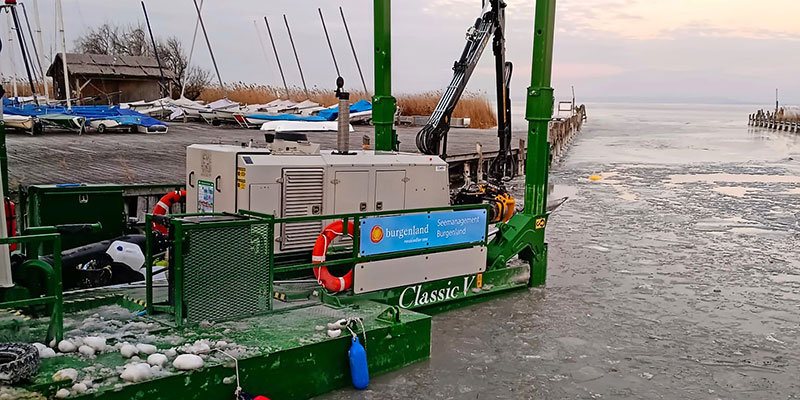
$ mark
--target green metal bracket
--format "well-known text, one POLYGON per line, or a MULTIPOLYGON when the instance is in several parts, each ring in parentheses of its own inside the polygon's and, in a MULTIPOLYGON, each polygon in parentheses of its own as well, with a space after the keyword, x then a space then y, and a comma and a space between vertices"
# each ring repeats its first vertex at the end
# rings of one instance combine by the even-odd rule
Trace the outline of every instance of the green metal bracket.
POLYGON ((381 313, 376 317, 377 320, 391 324, 402 323, 400 318, 401 312, 398 306, 391 306, 381 313))
POLYGON ((499 232, 489 244, 487 252, 487 270, 494 270, 506 267, 507 263, 515 256, 519 255, 520 259, 528 263, 531 268, 529 282, 529 286, 538 286, 544 284, 546 279, 547 247, 544 241, 545 230, 547 219, 547 215, 533 216, 522 214, 516 214, 507 223, 497 224, 499 232))
POLYGON ((394 116, 397 108, 396 100, 391 93, 391 0, 374 0, 374 41, 375 59, 374 68, 375 92, 373 99, 373 123, 375 127, 375 150, 390 152, 399 150, 399 144, 394 126, 394 116))

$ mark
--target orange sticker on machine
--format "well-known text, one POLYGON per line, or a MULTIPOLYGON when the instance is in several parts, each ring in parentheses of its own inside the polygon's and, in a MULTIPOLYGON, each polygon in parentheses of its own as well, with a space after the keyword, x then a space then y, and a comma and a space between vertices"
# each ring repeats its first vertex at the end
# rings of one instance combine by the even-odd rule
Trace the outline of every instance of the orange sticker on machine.
POLYGON ((477 274, 476 281, 476 286, 477 288, 481 288, 483 286, 482 281, 482 274, 477 274))
POLYGON ((535 229, 544 229, 546 226, 546 222, 547 222, 546 218, 537 218, 535 222, 535 229))

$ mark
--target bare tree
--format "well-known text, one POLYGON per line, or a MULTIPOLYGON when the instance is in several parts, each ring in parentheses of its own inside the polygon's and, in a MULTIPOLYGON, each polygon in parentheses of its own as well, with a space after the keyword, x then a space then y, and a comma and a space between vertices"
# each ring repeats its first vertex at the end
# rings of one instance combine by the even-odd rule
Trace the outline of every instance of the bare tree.
MULTIPOLYGON (((142 25, 119 26, 106 23, 98 27, 90 29, 74 42, 75 52, 96 54, 138 56, 154 56, 152 44, 148 35, 142 25)), ((210 82, 211 75, 207 70, 196 67, 189 67, 188 58, 180 41, 175 37, 169 37, 165 41, 160 38, 156 38, 159 58, 164 68, 172 72, 176 78, 172 78, 173 87, 177 90, 171 95, 175 96, 180 93, 184 82, 187 86, 184 94, 191 99, 195 99, 210 82)))

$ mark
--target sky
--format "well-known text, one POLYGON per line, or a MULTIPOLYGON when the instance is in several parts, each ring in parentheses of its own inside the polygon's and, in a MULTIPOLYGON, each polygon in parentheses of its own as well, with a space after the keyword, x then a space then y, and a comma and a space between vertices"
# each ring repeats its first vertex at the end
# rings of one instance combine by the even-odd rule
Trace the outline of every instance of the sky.
MULTIPOLYGON (((579 101, 616 101, 772 104, 777 87, 783 103, 800 103, 800 79, 795 78, 800 62, 800 0, 558 0, 553 73, 553 84, 558 100, 569 100, 573 86, 579 101)), ((336 75, 316 8, 324 13, 339 67, 348 87, 355 90, 362 86, 337 6, 343 7, 368 88, 372 91, 372 1, 366 0, 205 0, 202 13, 223 81, 281 85, 278 68, 267 37, 263 17, 268 16, 288 84, 300 86, 300 78, 283 21, 284 13, 289 21, 308 85, 334 89, 336 75)), ((466 29, 473 24, 481 9, 481 0, 397 0, 393 1, 392 41, 393 91, 398 94, 443 89, 451 79, 452 66, 464 47, 466 29)), ((107 22, 124 25, 144 22, 139 0, 63 0, 68 50, 87 28, 107 22)), ((534 0, 507 0, 507 58, 515 64, 511 90, 513 99, 521 100, 530 81, 534 0)), ((177 36, 189 50, 196 22, 196 14, 192 0, 146 1, 155 36, 177 36)), ((494 93, 494 69, 491 48, 487 49, 468 86, 468 91, 494 93)), ((54 0, 38 0, 46 55, 56 50, 54 0)), ((211 58, 200 33, 191 63, 212 70, 211 58)), ((0 70, 6 75, 10 67, 7 46, 0 59, 0 70)), ((7 45, 6 16, 0 16, 0 36, 7 45)), ((33 0, 21 0, 32 14, 33 0)), ((22 74, 21 59, 16 55, 17 70, 22 74)))

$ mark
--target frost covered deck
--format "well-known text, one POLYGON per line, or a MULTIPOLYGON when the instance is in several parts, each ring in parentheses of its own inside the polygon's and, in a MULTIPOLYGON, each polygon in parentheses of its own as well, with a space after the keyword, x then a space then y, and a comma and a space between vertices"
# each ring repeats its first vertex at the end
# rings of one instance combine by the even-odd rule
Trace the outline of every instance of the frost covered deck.
MULTIPOLYGON (((228 322, 203 323, 192 329, 177 330, 162 320, 138 316, 137 304, 118 296, 95 293, 90 297, 67 298, 67 307, 77 308, 80 304, 94 306, 65 315, 65 338, 77 346, 84 343, 86 337, 99 337, 107 339, 105 349, 91 356, 77 352, 60 353, 55 357, 43 359, 38 375, 28 388, 53 396, 61 387, 70 390, 75 383, 83 383, 88 391, 82 394, 73 389, 69 398, 117 399, 232 398, 236 385, 234 364, 220 350, 238 358, 242 387, 248 391, 280 399, 304 399, 350 384, 347 354, 352 336, 346 331, 336 338, 329 337, 326 326, 340 319, 356 317, 364 321, 370 374, 375 376, 430 357, 430 316, 402 309, 398 323, 381 319, 380 315, 388 306, 364 300, 350 306, 335 308, 318 303, 295 308, 288 312, 280 312, 228 322), (183 371, 177 369, 173 361, 181 354, 197 354, 203 361, 203 369, 183 371), (77 374, 76 380, 53 382, 53 377, 58 371, 73 368, 77 374), (162 366, 148 366, 148 353, 154 351, 167 356, 167 363, 162 366), (138 345, 139 367, 122 353, 133 351, 127 345, 138 345), (155 349, 149 348, 141 344, 155 345, 155 349)), ((27 327, 17 331, 16 341, 42 337, 47 321, 25 321, 27 327)), ((4 323, 9 326, 20 322, 9 316, 4 323)), ((20 391, 13 398, 26 398, 20 391)), ((358 330, 359 337, 364 341, 363 334, 358 330)))

